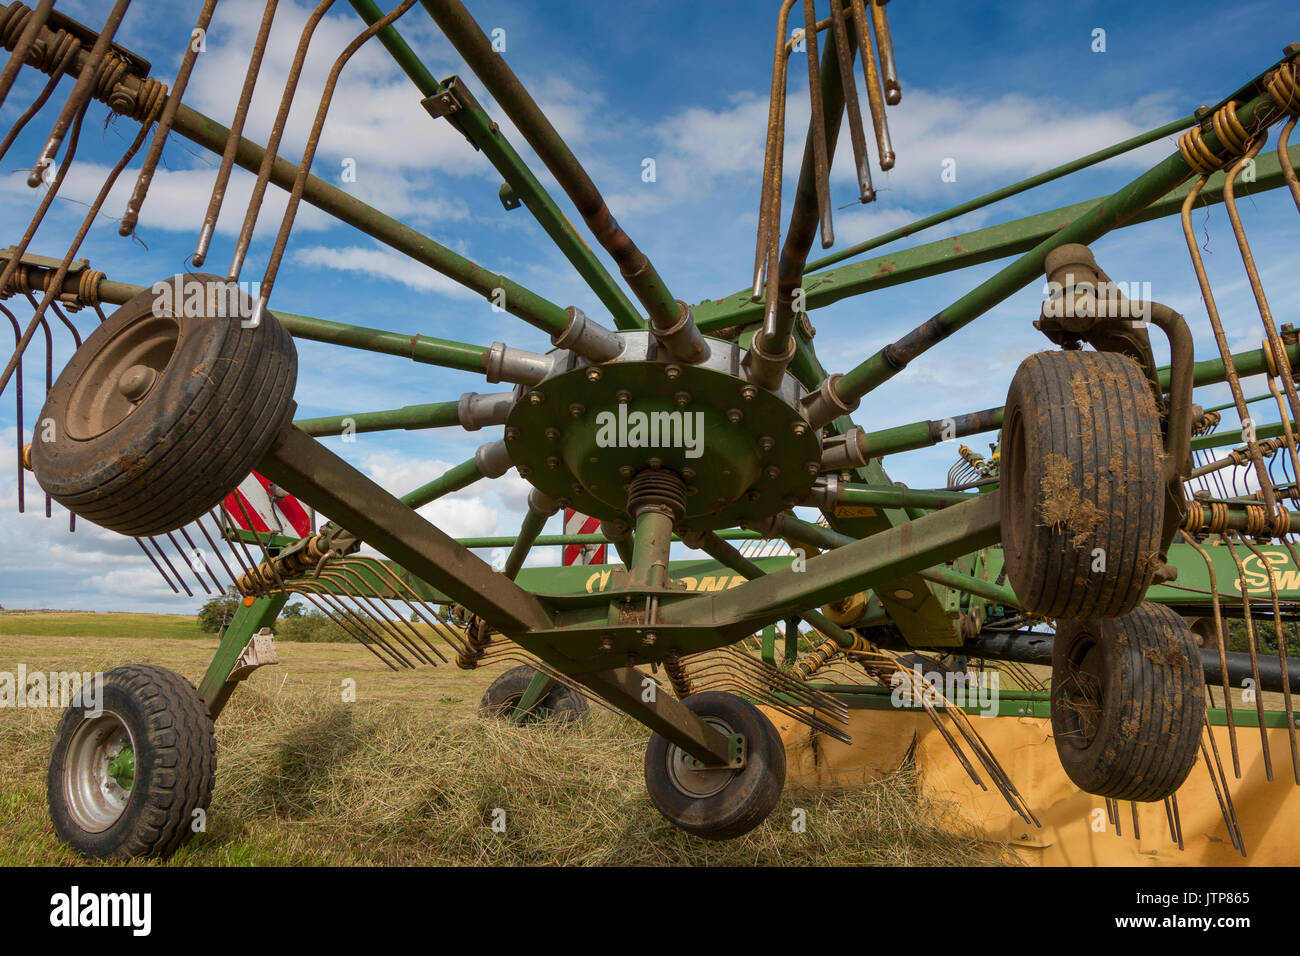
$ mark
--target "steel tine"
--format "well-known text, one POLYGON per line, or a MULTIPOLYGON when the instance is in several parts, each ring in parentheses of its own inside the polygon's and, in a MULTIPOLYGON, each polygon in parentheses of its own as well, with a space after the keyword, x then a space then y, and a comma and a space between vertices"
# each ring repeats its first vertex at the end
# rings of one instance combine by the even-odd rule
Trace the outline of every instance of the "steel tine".
POLYGON ((176 540, 172 532, 166 532, 166 537, 176 549, 178 553, 182 558, 182 562, 188 566, 205 593, 211 594, 211 591, 198 570, 194 568, 193 564, 189 561, 184 561, 185 551, 176 540))
MULTIPOLYGON (((149 129, 149 123, 142 123, 139 133, 109 173, 81 223, 59 266, 48 281, 47 291, 21 342, 0 377, 0 393, 2 393, 22 353, 26 348, 44 310, 60 290, 71 263, 90 229, 121 172, 140 148, 149 129)), ((0 275, 0 289, 8 288, 12 277, 18 269, 19 261, 72 163, 85 113, 84 107, 75 120, 65 161, 37 211, 20 245, 15 247, 11 258, 0 275)))
POLYGON ((1177 844, 1180 851, 1185 849, 1180 813, 1178 804, 1177 793, 1171 795, 1168 799, 1172 811, 1173 821, 1176 829, 1177 837, 1177 844))
MULTIPOLYGON (((895 164, 895 157, 885 111, 885 101, 880 88, 881 80, 867 25, 866 15, 863 6, 864 0, 850 0, 861 54, 864 78, 877 144, 880 166, 883 172, 892 169, 895 164)), ((876 31, 879 39, 880 27, 877 21, 876 31)), ((876 9, 873 5, 873 18, 876 9)))
POLYGON ((875 198, 861 112, 853 66, 854 53, 847 27, 844 21, 844 11, 838 6, 838 0, 832 0, 831 26, 833 33, 845 101, 845 112, 847 116, 861 203, 868 203, 875 198))
MULTIPOLYGON (((22 362, 17 365, 16 384, 16 424, 18 513, 25 513, 25 476, 23 431, 24 427, 22 362)), ((13 313, 6 306, 0 305, 0 309, 10 321, 13 327, 16 349, 21 339, 21 327, 13 313)))
POLYGON ((834 241, 829 190, 829 162, 824 108, 822 98, 815 0, 803 0, 805 28, 805 45, 810 87, 811 123, 814 152, 815 183, 820 219, 821 240, 823 248, 829 248, 834 241))
MULTIPOLYGON (((141 167, 134 189, 119 225, 119 235, 125 237, 133 233, 138 221, 140 211, 156 170, 165 142, 170 131, 197 58, 199 46, 192 40, 187 46, 173 84, 169 92, 156 126, 154 136, 141 167)), ((217 0, 205 0, 192 33, 206 33, 215 10, 217 0)))
MULTIPOLYGON (((2 106, 35 41, 53 9, 54 0, 40 0, 35 9, 29 12, 18 40, 0 75, 0 106, 2 106)), ((15 5, 8 12, 10 16, 17 15, 18 9, 15 5)))
POLYGON ((192 597, 195 595, 186 584, 182 576, 176 570, 170 559, 157 542, 154 537, 148 535, 147 539, 153 546, 168 568, 175 577, 180 586, 185 592, 187 596, 192 597))
POLYGON ((42 183, 45 169, 51 165, 75 117, 84 111, 89 102, 96 81, 114 37, 131 0, 117 0, 97 36, 94 44, 78 76, 77 81, 56 122, 39 157, 28 178, 28 185, 35 189, 42 183))
MULTIPOLYGON (((1181 207, 1181 219, 1184 235, 1214 336, 1224 365, 1225 379, 1230 387, 1239 419, 1244 424, 1250 417, 1217 306, 1191 222, 1191 210, 1200 192, 1208 181, 1208 175, 1202 175, 1189 191, 1181 207)), ((1252 436, 1247 436, 1248 453, 1260 482, 1267 512, 1271 516, 1276 513, 1274 489, 1262 461, 1258 444, 1252 436)))
MULTIPOLYGON (((4 157, 15 140, 28 123, 44 106, 65 75, 65 71, 75 57, 80 47, 69 43, 59 63, 55 65, 54 70, 41 92, 23 114, 16 120, 0 143, 0 158, 4 157)), ((65 32, 60 30, 58 36, 66 36, 65 32)), ((4 101, 0 94, 0 102, 4 101)))
POLYGON ((209 577, 216 587, 219 594, 224 592, 224 586, 216 576, 206 558, 202 556, 202 551, 195 545, 186 528, 182 527, 179 531, 189 547, 192 561, 201 562, 209 577))
POLYGON ((752 301, 760 301, 763 295, 765 276, 770 257, 768 249, 768 230, 775 224, 771 217, 771 191, 780 189, 779 180, 773 185, 772 171, 778 154, 784 147, 783 122, 783 106, 786 93, 787 66, 791 48, 786 38, 789 15, 795 0, 784 0, 779 14, 771 84, 756 244, 752 301))
POLYGON ((211 536, 200 517, 195 523, 225 572, 233 584, 237 584, 238 576, 233 573, 229 565, 221 553, 220 549, 211 536))
POLYGON ((162 577, 175 594, 181 593, 172 581, 169 576, 165 573, 155 557, 150 553, 143 540, 138 537, 134 539, 162 577))
POLYGON ((415 0, 404 0, 393 11, 369 26, 352 40, 335 61, 328 76, 298 169, 278 234, 259 288, 259 294, 253 321, 257 322, 271 294, 301 200, 337 84, 343 68, 360 47, 382 29, 386 28, 415 5, 415 0))
POLYGON ((901 88, 898 76, 891 34, 885 8, 889 0, 872 0, 872 18, 880 51, 881 68, 884 78, 885 101, 890 105, 897 105, 901 100, 901 88))
POLYGON ((319 610, 338 625, 355 640, 373 654, 392 670, 397 671, 401 668, 378 650, 372 642, 363 638, 358 631, 354 631, 347 623, 338 619, 332 608, 324 603, 323 598, 313 590, 305 587, 300 593, 319 610))
MULTIPOLYGON (((1261 682, 1258 666, 1258 656, 1257 641, 1249 595, 1243 588, 1242 601, 1243 616, 1250 656, 1253 687, 1264 766, 1267 780, 1271 783, 1274 778, 1262 697, 1261 682)), ((1239 578, 1244 580, 1246 576, 1244 565, 1236 551, 1230 535, 1225 534, 1221 537, 1237 567, 1239 578)), ((1239 534, 1237 539, 1244 541, 1239 534)))
POLYGON ((202 266, 206 258, 219 216, 234 163, 235 156, 244 127, 268 42, 269 35, 278 5, 278 0, 267 0, 258 34, 251 52, 243 86, 223 152, 221 161, 192 261, 196 268, 202 266))
POLYGON ((283 91, 277 115, 266 144, 264 154, 227 275, 229 281, 237 281, 252 238, 271 172, 286 125, 309 45, 318 24, 335 0, 321 0, 306 22, 283 91))

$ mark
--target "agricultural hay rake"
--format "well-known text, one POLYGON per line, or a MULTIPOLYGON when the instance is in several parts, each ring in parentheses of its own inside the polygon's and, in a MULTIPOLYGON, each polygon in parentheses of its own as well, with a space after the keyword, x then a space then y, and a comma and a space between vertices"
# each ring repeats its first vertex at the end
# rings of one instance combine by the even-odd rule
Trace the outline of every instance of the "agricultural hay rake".
MULTIPOLYGON (((1286 644, 1300 601, 1297 525, 1300 338, 1274 315, 1238 211, 1238 193, 1281 189, 1300 207, 1291 136, 1300 112, 1300 46, 1210 108, 810 263, 813 240, 834 244, 829 170, 846 124, 860 203, 876 199, 871 169, 895 166, 887 109, 907 109, 883 0, 783 0, 778 15, 752 280, 740 293, 691 305, 681 300, 612 215, 594 181, 460 0, 404 0, 385 14, 372 0, 348 0, 360 19, 325 80, 301 156, 279 153, 307 56, 333 0, 318 3, 300 34, 266 145, 242 136, 278 9, 268 0, 228 128, 184 102, 200 44, 186 46, 170 87, 115 39, 131 0, 115 0, 101 26, 80 25, 44 1, 0 7, 0 104, 24 67, 49 78, 0 144, 6 156, 68 77, 73 85, 32 155, 33 214, 1 254, 0 291, 16 343, 0 383, 15 390, 20 511, 26 471, 70 514, 134 539, 175 593, 237 588, 245 598, 198 687, 156 666, 123 667, 104 675, 102 714, 71 707, 57 729, 48 787, 56 833, 96 857, 171 853, 189 834, 190 813, 208 804, 215 774, 214 721, 241 680, 276 657, 268 629, 291 596, 302 596, 391 668, 513 662, 484 705, 516 717, 580 715, 589 699, 632 716, 652 732, 644 766, 650 800, 672 823, 711 840, 741 836, 769 815, 785 783, 786 754, 769 712, 845 742, 849 702, 908 686, 974 782, 995 788, 1028 826, 1038 819, 955 695, 924 672, 982 662, 1030 693, 1049 694, 1056 750, 1069 777, 1120 819, 1120 801, 1165 803, 1171 840, 1182 843, 1176 794, 1199 762, 1212 777, 1233 845, 1245 853, 1225 763, 1241 777, 1237 724, 1257 726, 1270 780, 1269 727, 1285 726, 1295 782, 1300 774, 1292 696, 1300 681, 1286 644), (450 123, 503 177, 502 203, 527 208, 608 313, 561 306, 407 226, 311 172, 339 79, 353 54, 373 39, 393 55, 433 123, 450 123), (270 302, 303 203, 463 285, 550 337, 549 352, 409 335, 295 314, 270 302), (1020 290, 1047 281, 1047 295, 1033 324, 1054 347, 1022 361, 1002 407, 869 430, 852 417, 904 368, 1020 290), (132 236, 167 143, 180 137, 221 159, 192 258, 193 270, 138 286, 77 256, 124 172, 136 179, 117 229, 132 236), (478 374, 502 390, 429 404, 295 420, 296 337, 478 374), (812 312, 838 301, 984 261, 1012 261, 926 321, 847 371, 828 374, 813 348, 812 312), (1088 248, 1112 229, 1178 215, 1219 356, 1196 362, 1188 320, 1165 304, 1128 296, 1088 248), (1178 149, 1111 195, 879 258, 860 259, 869 250, 1176 133, 1178 149), (352 431, 501 428, 470 459, 398 497, 315 439, 352 431), (82 124, 99 106, 137 128, 61 256, 40 255, 39 228, 75 164, 82 124), (1226 209, 1262 324, 1262 347, 1231 352, 1190 215, 1216 203, 1226 209), (616 279, 528 168, 463 76, 437 81, 399 33, 398 20, 428 16, 554 178, 620 276, 616 279), (416 510, 511 469, 532 486, 521 530, 511 539, 454 540, 416 510), (987 457, 963 445, 944 489, 907 489, 888 480, 882 458, 997 432, 987 457), (788 80, 807 66, 810 121, 793 197, 782 194, 788 80), (256 176, 226 272, 205 272, 235 166, 256 176), (259 283, 241 280, 270 186, 289 197, 259 283), (551 569, 524 567, 534 547, 609 543, 617 562, 551 569), (23 357, 44 345, 45 406, 24 408, 23 357), (547 520, 567 508, 599 522, 599 532, 544 536, 547 520), (266 520, 297 499, 327 519, 319 527, 266 520), (77 349, 57 376, 51 358, 61 325, 77 349), (1223 382, 1233 402, 1202 408, 1194 390, 1223 382), (1258 692, 1252 714, 1234 711, 1232 691, 1247 679, 1258 692), (472 549, 510 547, 499 572, 472 549), (1254 404, 1276 407, 1278 424, 1253 424, 1254 404), (1247 397, 1240 380, 1263 376, 1268 393, 1247 397), (1150 329, 1169 346, 1170 364, 1158 366, 1150 329), (1211 725, 1229 727, 1226 762, 1211 725), (672 561, 675 540, 701 555, 672 561), (1229 410, 1243 427, 1217 430, 1229 410)), ((194 30, 209 28, 218 0, 204 0, 194 30)))

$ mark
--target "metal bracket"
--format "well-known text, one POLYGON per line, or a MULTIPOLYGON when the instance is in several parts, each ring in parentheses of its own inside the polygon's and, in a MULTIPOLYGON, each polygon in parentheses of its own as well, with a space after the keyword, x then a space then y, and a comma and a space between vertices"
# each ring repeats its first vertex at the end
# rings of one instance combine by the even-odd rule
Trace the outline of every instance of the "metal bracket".
MULTIPOLYGON (((729 769, 740 769, 745 766, 747 759, 746 737, 742 734, 732 734, 727 736, 729 748, 728 762, 725 766, 729 769)), ((716 764, 707 764, 690 755, 684 751, 681 756, 682 762, 692 769, 720 769, 716 764)))
POLYGON ((250 637, 249 641, 236 660, 227 679, 228 684, 244 680, 260 667, 278 664, 279 660, 273 634, 269 628, 264 627, 250 637))

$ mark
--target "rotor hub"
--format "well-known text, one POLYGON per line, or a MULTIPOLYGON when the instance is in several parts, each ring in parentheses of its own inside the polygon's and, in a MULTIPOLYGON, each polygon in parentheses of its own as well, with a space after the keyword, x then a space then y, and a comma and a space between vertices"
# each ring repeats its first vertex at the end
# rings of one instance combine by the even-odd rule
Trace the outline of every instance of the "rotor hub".
POLYGON ((798 382, 786 374, 775 391, 758 388, 743 377, 744 350, 733 343, 709 338, 709 356, 698 364, 679 363, 661 351, 648 331, 619 333, 624 348, 616 358, 597 365, 563 349, 551 354, 551 371, 532 387, 520 386, 506 423, 505 442, 520 475, 549 496, 600 520, 630 520, 634 477, 648 469, 676 472, 685 489, 676 518, 681 529, 710 530, 782 512, 804 498, 820 472, 821 439, 807 419, 801 402, 806 394, 798 382))

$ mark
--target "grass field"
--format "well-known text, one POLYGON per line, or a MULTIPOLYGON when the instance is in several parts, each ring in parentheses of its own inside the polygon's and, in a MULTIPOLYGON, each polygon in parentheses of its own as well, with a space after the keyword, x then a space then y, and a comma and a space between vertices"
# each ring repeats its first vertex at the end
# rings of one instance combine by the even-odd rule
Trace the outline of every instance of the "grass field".
POLYGON ((164 614, 43 611, 0 611, 0 639, 12 636, 43 636, 70 637, 172 639, 194 639, 211 638, 200 630, 194 616, 164 614))
MULTIPOLYGON (((500 668, 464 672, 451 665, 394 673, 354 645, 280 643, 281 665, 261 669, 240 688, 218 723, 218 776, 207 827, 170 862, 181 865, 478 864, 736 865, 959 864, 1008 862, 1002 849, 948 828, 957 815, 918 796, 914 778, 905 774, 867 789, 838 792, 787 790, 768 822, 742 839, 718 844, 688 836, 665 822, 646 798, 641 768, 648 731, 627 718, 596 708, 590 720, 574 729, 518 728, 477 718, 477 701, 500 668), (789 822, 796 806, 807 812, 807 832, 794 833, 789 822), (495 808, 506 810, 505 833, 490 827, 495 808), (343 702, 343 681, 355 680, 356 703, 343 702)), ((215 646, 215 639, 187 633, 180 617, 144 615, 49 614, 0 616, 0 671, 103 670, 126 663, 159 663, 197 682, 215 646)), ((0 783, 0 864, 68 865, 83 861, 54 838, 45 803, 45 769, 57 711, 0 709, 0 751, 7 771, 0 783)))

